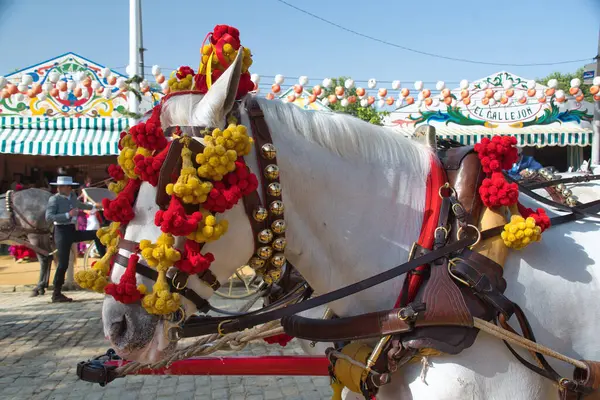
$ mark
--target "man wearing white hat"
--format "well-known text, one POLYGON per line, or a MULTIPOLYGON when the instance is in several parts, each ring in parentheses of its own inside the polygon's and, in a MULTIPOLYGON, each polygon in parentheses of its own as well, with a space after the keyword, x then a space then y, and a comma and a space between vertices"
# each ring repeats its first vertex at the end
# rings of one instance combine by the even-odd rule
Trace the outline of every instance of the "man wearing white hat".
POLYGON ((81 231, 76 230, 77 215, 81 209, 89 210, 93 213, 102 206, 99 204, 91 205, 80 202, 72 191, 73 187, 80 185, 73 181, 71 176, 58 176, 57 181, 49 184, 53 186, 57 186, 57 193, 49 199, 46 211, 46 219, 53 222, 55 226, 54 233, 54 237, 58 255, 58 265, 53 282, 54 286, 52 302, 70 302, 73 300, 63 295, 61 291, 65 279, 65 275, 68 268, 71 249, 72 244, 84 241, 94 240, 99 254, 102 256, 105 254, 105 246, 100 243, 95 230, 81 231))

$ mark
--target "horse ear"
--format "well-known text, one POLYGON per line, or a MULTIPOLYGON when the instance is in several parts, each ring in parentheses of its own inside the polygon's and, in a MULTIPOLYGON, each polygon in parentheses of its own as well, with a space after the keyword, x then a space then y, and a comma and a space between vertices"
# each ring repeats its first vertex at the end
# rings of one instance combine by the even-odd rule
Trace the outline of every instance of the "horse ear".
POLYGON ((210 117, 214 123, 221 122, 232 109, 235 102, 241 75, 243 55, 243 48, 241 45, 234 61, 228 68, 211 87, 199 104, 199 109, 201 113, 209 113, 204 117, 210 117))

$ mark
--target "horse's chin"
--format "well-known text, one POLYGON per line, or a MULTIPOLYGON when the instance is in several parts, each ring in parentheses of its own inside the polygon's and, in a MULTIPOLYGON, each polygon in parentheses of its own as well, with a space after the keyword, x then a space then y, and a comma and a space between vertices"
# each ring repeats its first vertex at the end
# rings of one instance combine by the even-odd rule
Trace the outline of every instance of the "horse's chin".
POLYGON ((103 324, 105 337, 110 341, 111 346, 122 359, 147 363, 154 363, 167 357, 176 349, 176 343, 169 341, 166 335, 165 321, 155 315, 148 314, 139 304, 123 304, 116 301, 110 296, 106 296, 103 305, 103 324))

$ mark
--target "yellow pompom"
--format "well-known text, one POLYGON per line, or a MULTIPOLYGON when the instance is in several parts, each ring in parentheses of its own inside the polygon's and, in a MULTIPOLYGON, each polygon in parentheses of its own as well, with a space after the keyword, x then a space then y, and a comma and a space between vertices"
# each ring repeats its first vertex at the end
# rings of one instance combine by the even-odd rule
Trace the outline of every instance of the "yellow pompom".
MULTIPOLYGON (((152 289, 152 293, 145 295, 142 301, 142 305, 149 314, 163 315, 170 314, 176 311, 180 306, 180 298, 179 294, 170 292, 166 277, 166 270, 159 270, 159 274, 157 280, 152 289)), ((147 289, 141 285, 137 288, 143 287, 144 293, 147 289)))
POLYGON ((207 196, 212 189, 212 184, 209 182, 203 182, 198 178, 199 173, 194 166, 191 159, 192 152, 186 145, 182 150, 182 168, 179 176, 175 184, 168 184, 165 189, 168 194, 178 196, 185 204, 200 204, 206 201, 207 196))
POLYGON ((203 209, 201 210, 203 217, 198 225, 198 229, 187 237, 188 239, 193 240, 199 243, 212 242, 217 240, 227 232, 228 228, 228 222, 225 220, 217 221, 215 216, 208 211, 203 209))
POLYGON ((109 183, 108 188, 111 191, 116 194, 120 193, 125 187, 127 183, 127 178, 116 182, 113 182, 109 183))
POLYGON ((74 278, 75 282, 82 288, 91 290, 100 293, 104 293, 104 288, 108 285, 108 281, 105 275, 103 275, 101 271, 92 269, 88 270, 80 271, 76 272, 74 278))
POLYGON ((142 240, 139 244, 142 256, 147 262, 149 266, 157 268, 159 271, 163 270, 165 271, 176 262, 180 260, 181 256, 180 252, 173 247, 175 240, 172 234, 162 233, 154 244, 147 240, 142 240))
POLYGON ((537 226, 534 219, 530 217, 526 219, 519 215, 513 215, 510 222, 504 226, 504 230, 501 234, 501 237, 505 245, 510 248, 519 249, 526 247, 530 243, 539 241, 541 238, 541 228, 537 226))
POLYGON ((113 222, 107 227, 103 227, 99 229, 96 234, 102 244, 108 247, 116 247, 118 244, 120 236, 119 237, 120 222, 113 222))

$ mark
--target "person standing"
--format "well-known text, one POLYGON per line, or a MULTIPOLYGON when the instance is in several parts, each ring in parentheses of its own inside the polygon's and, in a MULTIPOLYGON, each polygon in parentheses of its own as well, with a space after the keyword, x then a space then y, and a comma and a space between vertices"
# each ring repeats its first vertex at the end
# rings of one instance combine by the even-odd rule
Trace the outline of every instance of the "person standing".
POLYGON ((61 291, 65 280, 65 275, 68 269, 71 250, 71 246, 75 243, 92 240, 96 241, 96 247, 101 257, 105 254, 106 249, 97 238, 95 230, 85 231, 77 231, 76 226, 78 214, 81 209, 90 210, 95 213, 96 208, 101 208, 100 204, 91 205, 80 202, 73 190, 73 186, 78 186, 79 184, 73 181, 71 176, 58 176, 56 181, 49 184, 53 186, 57 186, 57 193, 49 199, 46 211, 46 219, 53 222, 55 226, 54 235, 56 247, 58 255, 58 265, 53 282, 54 286, 52 298, 52 302, 70 302, 73 300, 65 296, 61 291))

